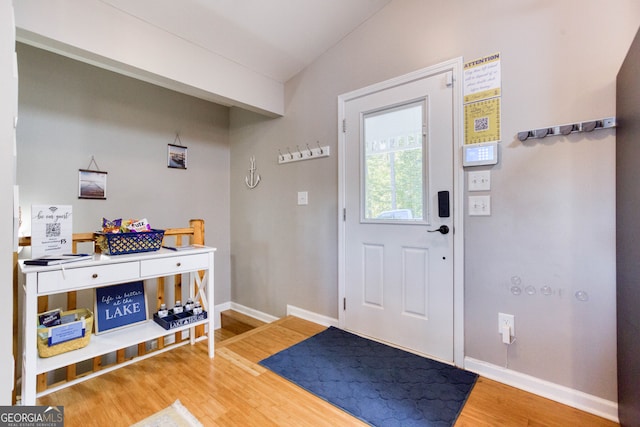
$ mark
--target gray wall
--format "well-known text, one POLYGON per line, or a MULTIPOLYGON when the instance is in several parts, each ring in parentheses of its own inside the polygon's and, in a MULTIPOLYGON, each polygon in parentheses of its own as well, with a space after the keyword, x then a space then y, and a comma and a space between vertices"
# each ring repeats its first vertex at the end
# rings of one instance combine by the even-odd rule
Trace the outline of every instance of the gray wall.
MULTIPOLYGON (((315 126, 310 122, 307 131, 297 117, 287 115, 282 119, 270 120, 245 110, 231 109, 230 137, 232 141, 231 205, 232 265, 232 301, 279 317, 286 313, 286 304, 293 304, 337 319, 337 178, 334 136, 332 126, 314 134, 315 126), (322 145, 330 144, 334 154, 328 158, 277 165, 278 148, 285 154, 288 146, 294 152, 297 146, 315 145, 318 139, 322 145), (249 191, 244 182, 251 156, 255 156, 257 171, 261 177, 261 183, 254 189, 249 191), (308 206, 297 206, 297 191, 307 191, 309 196, 308 206)), ((309 100, 317 100, 316 94, 309 94, 309 100)), ((331 118, 325 117, 324 123, 331 123, 331 118)), ((318 110, 319 115, 327 111, 323 108, 318 110)))
POLYGON ((266 119, 234 108, 231 113, 231 171, 232 301, 281 317, 289 304, 337 319, 338 313, 337 288, 338 189, 337 172, 337 95, 460 56, 470 60, 500 51, 502 60, 502 139, 500 164, 492 169, 492 217, 465 217, 465 354, 501 367, 507 363, 505 348, 497 331, 498 312, 515 314, 517 342, 510 347, 508 368, 609 400, 616 401, 615 298, 615 213, 614 184, 615 130, 551 138, 522 145, 515 137, 518 131, 615 115, 615 76, 640 21, 640 3, 633 1, 486 1, 395 1, 323 55, 320 59, 286 84, 286 115, 281 119, 266 119), (277 165, 278 150, 316 142, 331 146, 332 156, 327 159, 277 165), (242 187, 250 156, 255 156, 262 183, 254 191, 242 187), (535 295, 512 295, 509 290, 513 275, 536 290, 535 295), (296 192, 309 191, 309 206, 296 206, 296 192), (578 290, 587 292, 589 301, 580 301, 573 296, 578 290), (544 284, 554 289, 551 297, 540 294, 544 284))
POLYGON ((132 79, 29 46, 18 44, 18 58, 20 78, 17 176, 20 192, 24 234, 30 234, 30 213, 32 204, 70 204, 73 208, 73 232, 84 232, 100 230, 102 218, 147 218, 154 228, 186 227, 191 218, 205 219, 205 240, 207 244, 218 248, 215 265, 215 302, 225 302, 230 300, 229 231, 229 175, 228 108, 132 79), (107 200, 92 200, 78 199, 78 169, 87 169, 93 155, 101 170, 108 172, 107 200), (178 130, 183 145, 188 146, 188 169, 184 170, 167 168, 167 144, 173 143, 178 130))

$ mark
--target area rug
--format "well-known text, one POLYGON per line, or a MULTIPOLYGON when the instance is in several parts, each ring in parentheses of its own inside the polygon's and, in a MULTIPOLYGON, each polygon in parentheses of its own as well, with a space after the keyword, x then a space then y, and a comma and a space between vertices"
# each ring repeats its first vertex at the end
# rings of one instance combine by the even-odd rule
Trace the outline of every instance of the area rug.
POLYGON ((130 427, 202 427, 203 425, 185 408, 178 399, 172 405, 135 424, 130 427))
POLYGON ((367 339, 333 327, 324 331, 259 362, 263 366, 367 423, 377 427, 398 426, 453 426, 477 379, 476 374, 367 339))

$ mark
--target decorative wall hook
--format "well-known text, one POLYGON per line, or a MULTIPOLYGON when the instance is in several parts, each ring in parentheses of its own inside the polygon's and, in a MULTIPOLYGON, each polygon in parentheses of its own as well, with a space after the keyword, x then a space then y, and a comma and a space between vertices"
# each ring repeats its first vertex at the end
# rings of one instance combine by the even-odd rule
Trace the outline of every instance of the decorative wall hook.
POLYGON ((245 177, 245 183, 249 189, 252 189, 256 187, 259 183, 261 179, 260 175, 256 173, 255 158, 253 155, 251 158, 250 156, 250 162, 249 175, 245 177))

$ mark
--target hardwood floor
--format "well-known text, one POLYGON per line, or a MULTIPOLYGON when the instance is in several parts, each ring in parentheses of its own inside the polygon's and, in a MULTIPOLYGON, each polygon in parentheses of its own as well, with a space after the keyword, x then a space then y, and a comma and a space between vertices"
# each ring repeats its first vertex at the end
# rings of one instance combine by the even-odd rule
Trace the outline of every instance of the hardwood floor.
MULTIPOLYGON (((206 426, 364 426, 367 425, 260 366, 257 362, 314 334, 324 330, 322 326, 293 317, 288 317, 229 338, 230 334, 216 330, 216 358, 208 359, 206 342, 180 347, 40 398, 38 405, 64 405, 65 426, 129 426, 165 408, 178 399, 206 426)), ((557 403, 481 377, 473 390, 455 426, 466 426, 613 426, 617 424, 557 403)))

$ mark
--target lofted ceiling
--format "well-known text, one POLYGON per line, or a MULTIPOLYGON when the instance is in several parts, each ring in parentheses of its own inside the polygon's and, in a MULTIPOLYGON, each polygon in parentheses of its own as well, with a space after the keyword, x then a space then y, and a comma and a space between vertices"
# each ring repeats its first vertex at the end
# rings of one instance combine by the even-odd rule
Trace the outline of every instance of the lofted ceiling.
POLYGON ((285 82, 295 75, 390 2, 390 0, 173 0, 99 0, 104 3, 140 20, 196 45, 212 53, 278 82, 285 82))

